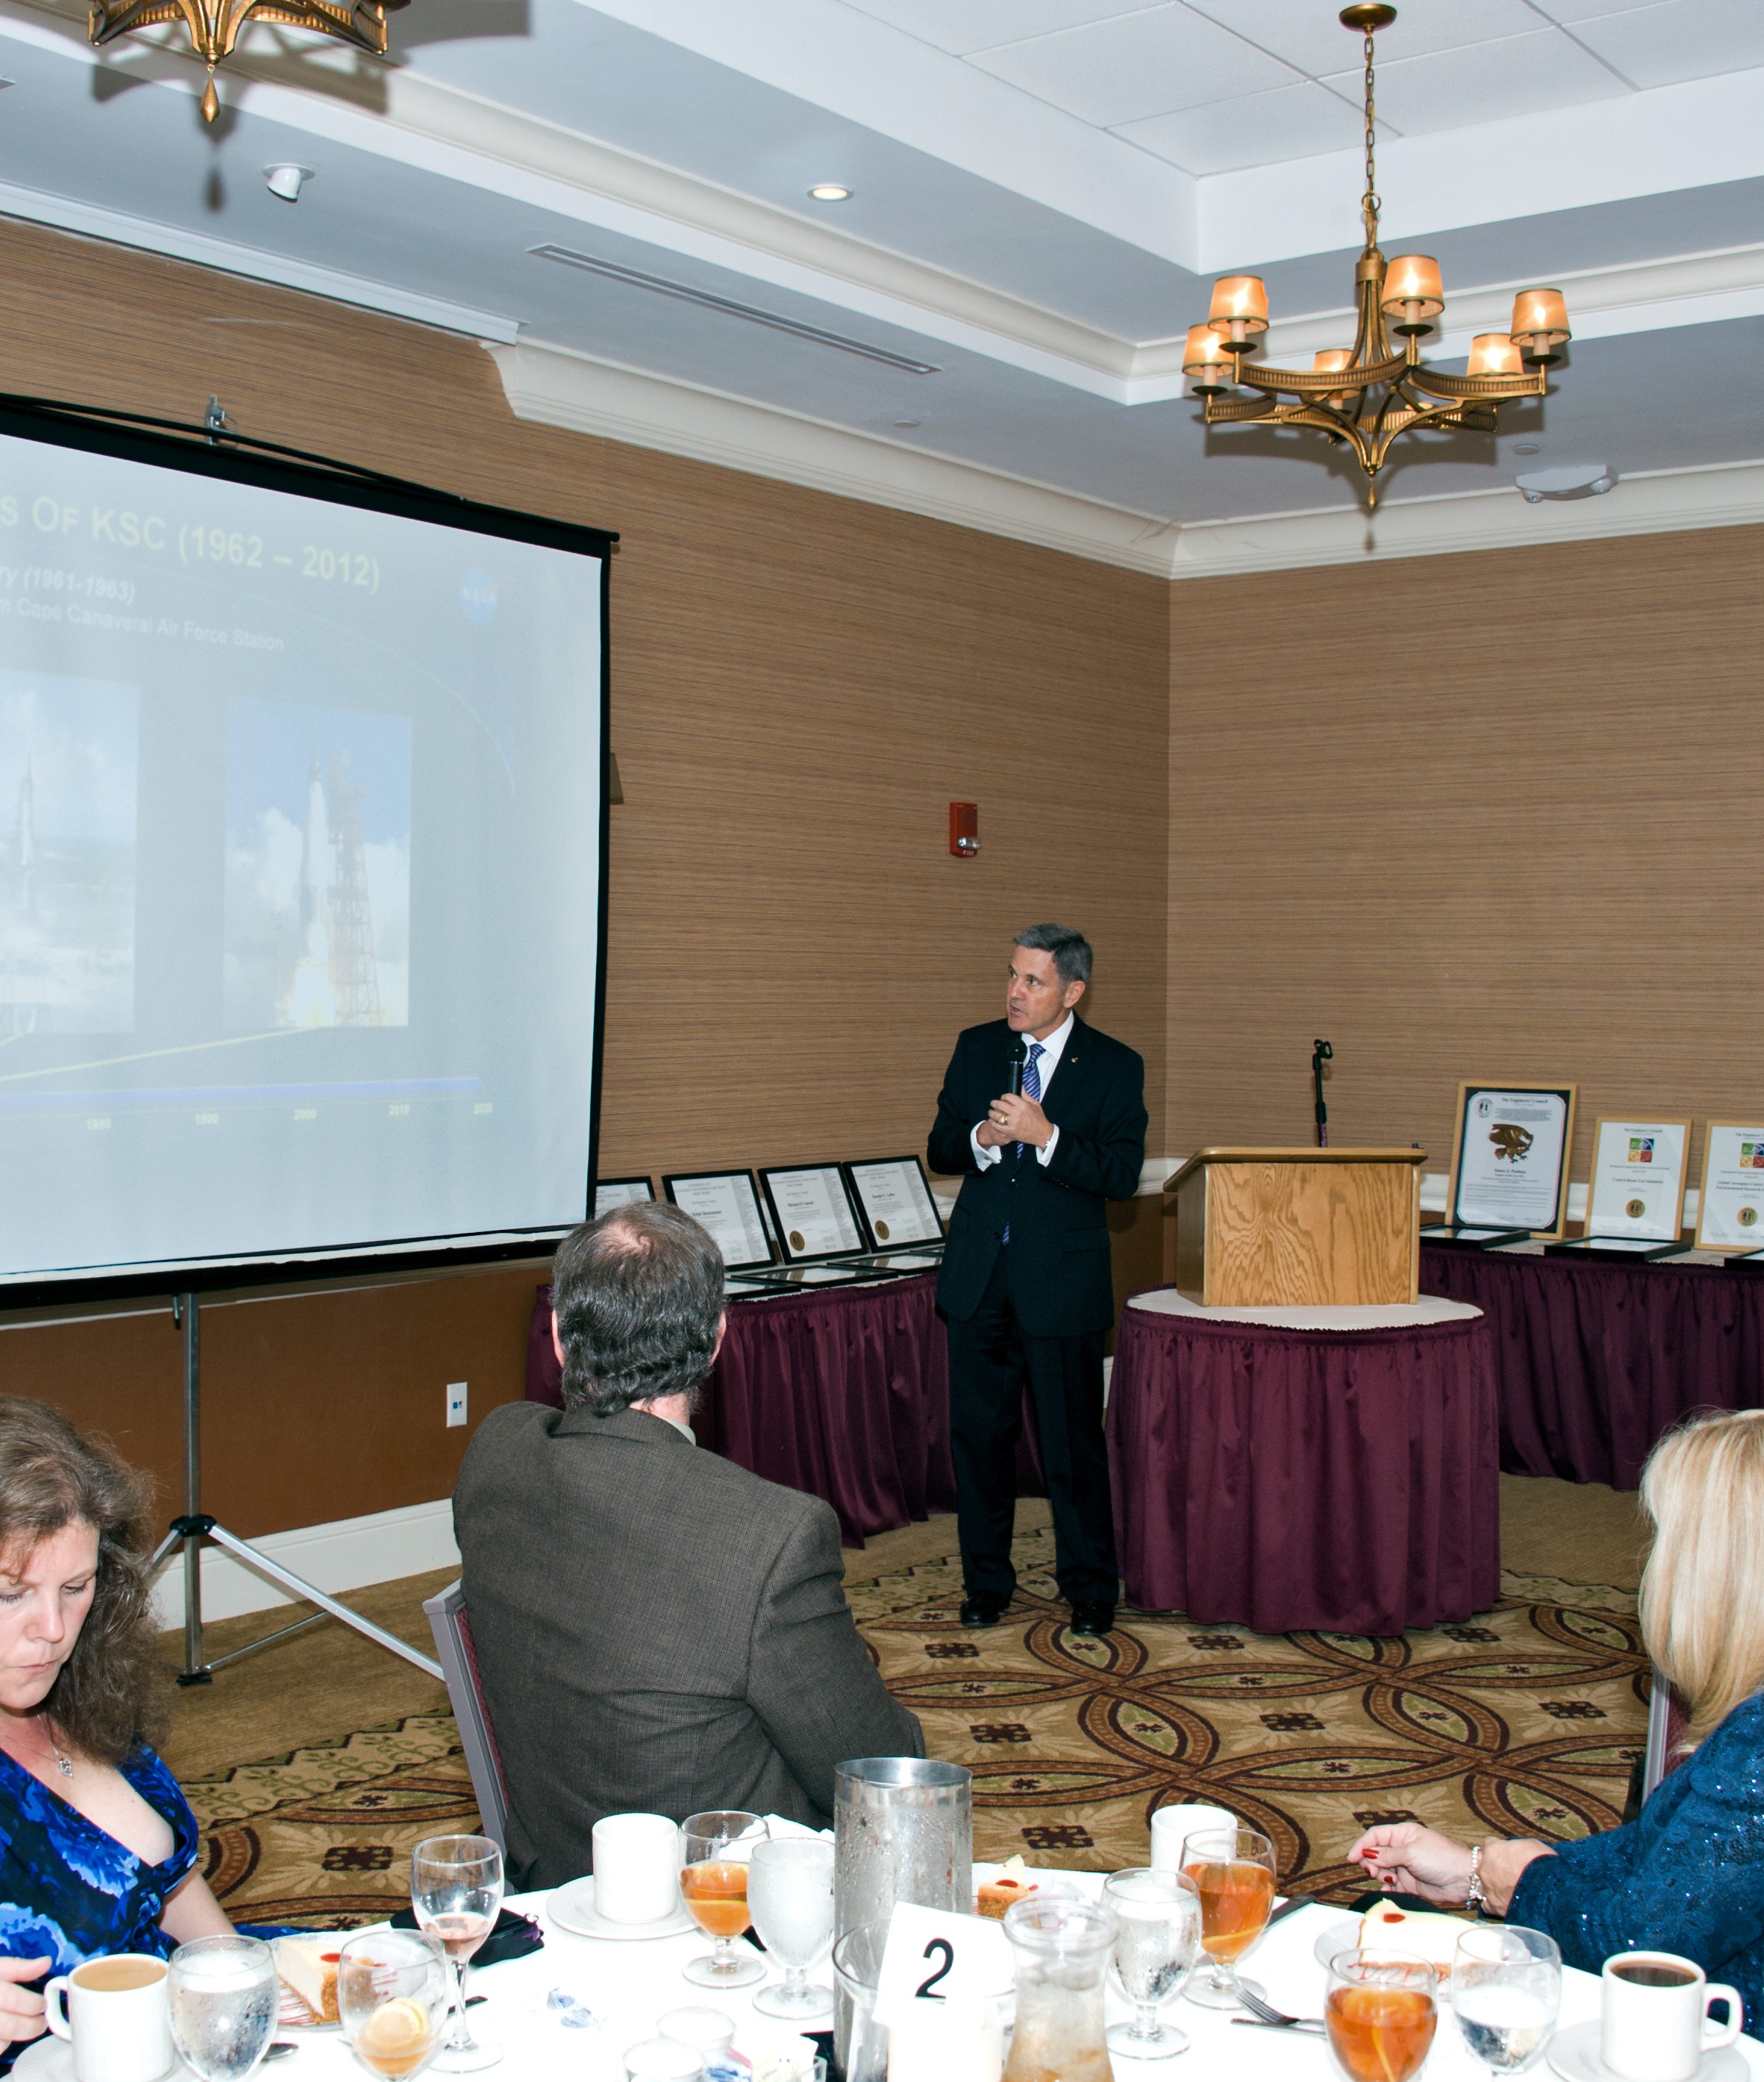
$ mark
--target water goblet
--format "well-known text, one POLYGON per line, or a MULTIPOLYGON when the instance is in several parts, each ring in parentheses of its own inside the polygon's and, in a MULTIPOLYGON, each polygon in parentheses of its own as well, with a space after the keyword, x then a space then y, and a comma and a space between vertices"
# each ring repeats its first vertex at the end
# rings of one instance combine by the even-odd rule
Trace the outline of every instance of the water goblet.
POLYGON ((1436 1975, 1430 1964, 1417 1957, 1370 1947, 1338 1953, 1329 1964, 1324 2011, 1325 2034, 1332 2063, 1343 2082, 1410 2082, 1427 2059, 1437 2029, 1436 1975))
POLYGON ((830 1950, 833 1937, 834 1845, 828 1840, 815 1837, 768 1840, 755 1846, 750 1863, 747 1899, 753 1925, 767 1951, 785 1968, 785 1981, 760 1991, 753 1998, 755 2008, 773 2017, 803 2020, 831 2012, 833 1996, 830 1987, 810 1984, 808 1972, 830 1950))
POLYGON ((201 2082, 240 2082, 256 2069, 275 2033, 280 1999, 273 1954, 269 1945, 244 1935, 213 1935, 192 1941, 174 1951, 167 1968, 171 2029, 179 2052, 201 2082))
POLYGON ((442 2039, 452 1996, 453 1972, 437 1943, 424 1933, 383 1928, 349 1937, 339 1947, 338 1971, 338 2004, 342 2029, 359 2061, 371 2074, 394 2079, 413 2076, 428 2063, 442 2039))
POLYGON ((1120 1924, 1113 1959, 1120 1987, 1136 2009, 1132 2023, 1112 2026, 1106 2037, 1109 2051, 1115 2058, 1161 2059, 1183 2052, 1190 2042, 1186 2033, 1159 2021, 1158 2006, 1182 1991, 1196 1964, 1201 1947, 1202 1910, 1198 1887, 1187 1872, 1140 1867, 1116 1873, 1105 1882, 1104 1903, 1114 1911, 1120 1924))
POLYGON ((1202 1947, 1212 1963, 1209 1972, 1189 1982, 1186 1999, 1201 2006, 1215 2008, 1240 2008, 1244 1989, 1260 1997, 1265 1992, 1258 1983, 1240 1980, 1235 1962, 1259 1939, 1268 1922, 1275 1890, 1275 1857, 1269 1838, 1242 1824, 1232 1828, 1205 1831, 1189 1835, 1183 1845, 1180 1865, 1196 1884, 1202 1910, 1202 1947))
POLYGON ((1563 1987, 1560 1948, 1547 1934, 1520 1926, 1472 1926, 1467 1927, 1456 1945, 1451 1975, 1450 2002, 1459 2033, 1474 2056, 1498 2075, 1515 2075, 1531 2068, 1543 2055, 1556 2023, 1563 1987))
POLYGON ((454 2023, 435 2059, 438 2071, 453 2073, 470 2072, 497 2063, 502 2058, 501 2046, 474 2039, 466 2017, 465 1983, 467 1965, 495 1927, 504 1890, 501 1852, 492 1840, 482 1836, 448 1835, 424 1840, 412 1852, 411 1903, 419 1928, 440 1945, 452 1970, 454 2023))
POLYGON ((735 1941, 750 1928, 747 1854, 752 1843, 768 1839, 768 1831, 763 1816, 740 1810, 709 1810, 688 1817, 682 1826, 683 1868, 680 1877, 681 1894, 686 1907, 706 1934, 715 1941, 713 1952, 690 1961, 684 1969, 685 1978, 697 1985, 723 1989, 749 1985, 764 1978, 765 1968, 757 1957, 736 1951, 735 1941), (730 1855, 739 1843, 744 1855, 730 1855))

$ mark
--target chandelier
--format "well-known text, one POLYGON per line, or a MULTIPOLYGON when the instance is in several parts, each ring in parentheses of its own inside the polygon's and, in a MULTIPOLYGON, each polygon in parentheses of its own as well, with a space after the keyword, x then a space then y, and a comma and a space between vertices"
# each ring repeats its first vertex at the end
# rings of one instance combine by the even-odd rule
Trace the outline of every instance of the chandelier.
POLYGON ((1484 333, 1472 339, 1466 375, 1450 375, 1422 365, 1419 348, 1445 306, 1440 268, 1429 255, 1406 254, 1387 262, 1377 243, 1381 200, 1376 191, 1373 38, 1397 17, 1394 5, 1355 3, 1341 11, 1342 26, 1363 33, 1366 188, 1361 203, 1366 242, 1355 271, 1358 329, 1354 346, 1318 351, 1309 371, 1270 368, 1250 360, 1269 325, 1265 282, 1255 275, 1224 276, 1215 283, 1208 321, 1189 328, 1183 368, 1203 403, 1206 426, 1236 424, 1315 428, 1337 445, 1351 449, 1367 481, 1368 506, 1376 506, 1378 476, 1398 437, 1418 429, 1465 428, 1492 432, 1501 402, 1546 394, 1547 373, 1570 337, 1564 297, 1555 288, 1523 289, 1514 299, 1510 334, 1484 333), (1228 394, 1236 387, 1259 394, 1248 398, 1228 394))
POLYGON ((204 120, 213 123, 221 108, 213 76, 217 64, 231 54, 243 29, 253 19, 314 32, 382 57, 388 48, 386 11, 408 4, 404 0, 91 0, 89 32, 91 44, 100 47, 123 35, 157 25, 183 22, 196 54, 207 63, 208 78, 200 106, 204 120))

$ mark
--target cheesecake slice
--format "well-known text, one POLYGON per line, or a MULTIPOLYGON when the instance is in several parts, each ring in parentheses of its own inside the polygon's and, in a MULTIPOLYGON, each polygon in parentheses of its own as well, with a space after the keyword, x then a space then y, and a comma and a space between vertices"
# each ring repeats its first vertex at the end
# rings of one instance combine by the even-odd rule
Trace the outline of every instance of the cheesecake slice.
POLYGON ((339 2022, 338 1987, 339 1949, 333 1949, 340 1941, 326 1937, 285 1937, 277 1941, 276 1953, 278 1975, 309 2009, 316 2022, 339 2022))
POLYGON ((1359 1941, 1362 1947, 1386 1948, 1422 1958, 1434 1966, 1442 1981, 1450 1975, 1457 1944, 1470 1924, 1463 1919, 1441 1913, 1408 1910, 1387 1903, 1367 1911, 1361 1920, 1359 1941))

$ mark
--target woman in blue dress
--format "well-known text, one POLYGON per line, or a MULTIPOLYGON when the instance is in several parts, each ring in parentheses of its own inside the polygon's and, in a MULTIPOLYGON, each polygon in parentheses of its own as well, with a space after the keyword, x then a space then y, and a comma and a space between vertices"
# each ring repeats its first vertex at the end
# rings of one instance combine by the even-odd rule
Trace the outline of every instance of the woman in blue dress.
POLYGON ((1678 1760, 1633 1822, 1607 1832, 1551 1846, 1535 1840, 1491 1839, 1472 1850, 1416 1823, 1375 1827, 1348 1853, 1379 1884, 1449 1906, 1467 1903, 1555 1937, 1567 1963, 1596 1973, 1611 1954, 1631 1949, 1668 1950, 1697 1962, 1710 1977, 1736 1986, 1745 2000, 1747 2033, 1764 2038, 1764 1410, 1751 1410, 1702 1419, 1669 1435, 1657 1446, 1643 1474, 1642 1502, 1656 1530, 1640 1598, 1644 1644, 1690 1713, 1678 1760))
POLYGON ((231 1928, 196 1866, 197 1825, 178 1786, 151 1747, 165 1680, 156 1658, 144 1550, 150 1486, 105 1445, 83 1438, 59 1411, 24 1398, 0 1397, 0 2072, 23 2042, 44 2032, 43 1981, 95 1956, 120 1952, 166 1956, 180 1942, 231 1928))

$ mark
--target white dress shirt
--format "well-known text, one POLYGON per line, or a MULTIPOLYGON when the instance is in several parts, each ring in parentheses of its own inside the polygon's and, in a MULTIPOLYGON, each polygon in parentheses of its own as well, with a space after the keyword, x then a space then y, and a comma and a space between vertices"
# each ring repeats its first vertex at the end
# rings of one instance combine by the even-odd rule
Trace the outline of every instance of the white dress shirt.
MULTIPOLYGON (((1043 1100, 1046 1096, 1058 1064, 1075 1026, 1075 1014, 1069 1011, 1061 1025, 1038 1044, 1042 1051, 1038 1067, 1043 1100)), ((978 1163, 983 1169, 1002 1161, 1004 1145, 990 1148, 979 1142, 977 1125, 970 1132, 970 1146, 978 1163)), ((1050 1162, 1060 1135, 1058 1125, 1054 1125, 1046 1144, 1036 1150, 1037 1161, 1044 1167, 1050 1162)), ((1021 1037, 1028 1043, 1031 1037, 1021 1037)))

